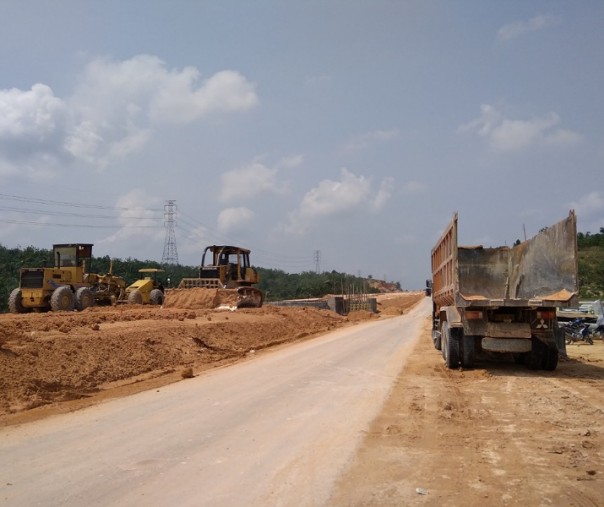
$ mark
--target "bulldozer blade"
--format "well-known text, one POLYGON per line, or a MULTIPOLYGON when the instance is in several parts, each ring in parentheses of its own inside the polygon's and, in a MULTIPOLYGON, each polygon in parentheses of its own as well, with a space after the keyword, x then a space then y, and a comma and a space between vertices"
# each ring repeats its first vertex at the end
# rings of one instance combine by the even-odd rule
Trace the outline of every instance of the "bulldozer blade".
POLYGON ((237 308, 260 308, 263 303, 263 294, 260 290, 253 287, 240 287, 237 289, 238 299, 237 304, 237 308))

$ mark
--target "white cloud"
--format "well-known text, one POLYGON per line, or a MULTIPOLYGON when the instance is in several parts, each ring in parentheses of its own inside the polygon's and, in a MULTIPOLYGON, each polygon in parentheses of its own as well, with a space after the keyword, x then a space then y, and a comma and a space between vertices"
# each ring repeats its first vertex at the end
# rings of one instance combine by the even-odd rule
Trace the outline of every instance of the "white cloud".
POLYGON ((242 75, 234 71, 221 71, 207 79, 198 89, 194 88, 200 74, 195 69, 187 68, 179 75, 168 74, 162 75, 157 92, 152 98, 151 107, 151 116, 155 121, 164 122, 187 123, 195 120, 202 116, 217 112, 229 112, 244 111, 255 107, 258 103, 258 98, 254 90, 254 85, 246 80, 242 75))
POLYGON ((394 185, 394 178, 388 177, 382 181, 379 189, 372 203, 373 207, 375 211, 379 211, 383 208, 390 198, 392 194, 392 190, 394 185))
POLYGON ((227 233, 241 229, 253 219, 255 215, 253 211, 245 207, 236 207, 232 208, 228 208, 221 211, 217 220, 218 230, 223 233, 227 233))
POLYGON ((30 90, 24 91, 15 88, 8 90, 0 90, 0 140, 10 139, 8 140, 29 139, 35 143, 41 143, 58 128, 57 124, 64 112, 64 104, 61 99, 55 97, 50 87, 42 84, 34 84, 30 90))
POLYGON ((259 104, 254 85, 237 71, 223 70, 200 82, 200 72, 191 66, 180 70, 168 70, 162 60, 152 55, 139 55, 127 60, 96 59, 87 65, 72 96, 63 99, 56 97, 48 85, 38 84, 26 91, 16 89, 0 90, 0 143, 2 149, 3 164, 23 164, 23 159, 31 159, 31 154, 42 153, 51 159, 73 160, 86 163, 100 169, 141 149, 151 138, 156 127, 166 124, 186 124, 213 114, 247 111, 259 104))
POLYGON ((297 209, 290 213, 288 222, 284 227, 287 232, 302 234, 315 222, 327 217, 336 215, 346 212, 361 209, 373 212, 381 210, 390 197, 393 183, 393 178, 385 178, 381 183, 377 192, 373 192, 371 180, 361 175, 358 176, 342 168, 340 181, 326 180, 321 181, 317 186, 306 193, 297 209))
POLYGON ((513 120, 505 118, 502 113, 493 106, 485 103, 481 108, 481 117, 459 127, 459 132, 473 132, 486 139, 492 149, 502 152, 518 151, 537 144, 544 144, 552 146, 562 146, 575 144, 581 140, 581 135, 568 129, 557 128, 557 125, 561 122, 560 118, 556 113, 552 112, 543 117, 537 117, 526 120, 513 120))
POLYGON ((285 186, 277 181, 278 169, 270 168, 257 161, 245 167, 227 172, 222 175, 222 188, 218 198, 224 201, 235 199, 252 197, 263 192, 281 193, 285 190, 285 186))
POLYGON ((364 133, 355 137, 345 145, 345 151, 352 151, 364 149, 376 144, 387 142, 398 137, 400 132, 396 129, 392 129, 388 130, 376 130, 364 133))
POLYGON ((105 245, 119 245, 134 238, 139 242, 147 239, 157 241, 163 239, 164 235, 164 231, 162 227, 158 227, 158 212, 152 208, 161 209, 162 205, 162 201, 150 195, 144 190, 139 188, 135 188, 117 199, 115 206, 118 211, 118 222, 121 227, 119 230, 100 241, 99 244, 105 245))
POLYGON ((548 28, 559 24, 560 22, 555 16, 546 14, 547 15, 539 14, 527 21, 526 20, 516 21, 501 27, 498 32, 497 36, 500 41, 506 41, 517 38, 525 34, 548 28))

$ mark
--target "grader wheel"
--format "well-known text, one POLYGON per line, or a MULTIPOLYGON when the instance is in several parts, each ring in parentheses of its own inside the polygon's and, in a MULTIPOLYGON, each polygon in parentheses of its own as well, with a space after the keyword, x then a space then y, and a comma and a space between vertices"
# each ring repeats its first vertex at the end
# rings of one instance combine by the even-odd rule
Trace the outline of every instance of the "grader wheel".
POLYGON ((78 311, 82 311, 86 308, 93 306, 95 302, 94 297, 91 291, 88 287, 81 287, 76 291, 75 298, 75 307, 78 311))
POLYGON ((153 289, 150 293, 149 295, 150 303, 154 305, 162 305, 164 301, 164 296, 163 292, 159 289, 153 289))
POLYGON ((22 292, 20 288, 15 288, 11 293, 9 297, 8 304, 9 311, 12 313, 25 313, 31 310, 23 306, 22 301, 22 292))
POLYGON ((66 286, 62 286, 55 289, 51 296, 50 302, 52 311, 72 311, 74 308, 74 297, 70 287, 66 286))
POLYGON ((131 292, 130 292, 128 296, 128 303, 131 304, 143 304, 143 299, 142 295, 139 290, 135 290, 131 292))

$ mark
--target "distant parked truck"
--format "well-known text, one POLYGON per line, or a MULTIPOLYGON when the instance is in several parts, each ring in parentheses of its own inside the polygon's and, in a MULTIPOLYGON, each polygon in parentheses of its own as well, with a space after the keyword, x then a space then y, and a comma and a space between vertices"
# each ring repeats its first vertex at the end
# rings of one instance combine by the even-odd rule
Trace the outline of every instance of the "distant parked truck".
POLYGON ((487 359, 506 354, 517 362, 524 362, 532 369, 555 370, 558 362, 558 347, 564 344, 563 332, 558 327, 556 308, 577 306, 578 285, 576 215, 572 210, 566 219, 543 230, 535 237, 511 247, 485 248, 481 246, 457 246, 458 217, 457 212, 431 252, 432 271, 433 341, 436 349, 441 350, 448 368, 473 367, 476 356, 487 359))

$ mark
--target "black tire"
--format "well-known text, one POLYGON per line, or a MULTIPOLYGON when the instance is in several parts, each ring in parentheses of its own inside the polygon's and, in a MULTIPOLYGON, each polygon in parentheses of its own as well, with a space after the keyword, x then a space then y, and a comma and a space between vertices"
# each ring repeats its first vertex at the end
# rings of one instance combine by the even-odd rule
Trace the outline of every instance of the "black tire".
POLYGON ((150 303, 153 305, 162 305, 164 301, 164 295, 161 290, 157 289, 153 289, 150 293, 150 303))
POLYGON ((94 297, 91 291, 88 287, 80 287, 75 294, 75 307, 79 312, 89 307, 94 306, 95 300, 94 302, 94 297))
POLYGON ((73 311, 74 307, 74 295, 69 286, 61 286, 54 290, 54 292, 52 293, 50 302, 52 311, 73 311))
POLYGON ((543 352, 542 367, 545 370, 552 371, 556 369, 558 362, 559 354, 557 348, 548 346, 546 346, 543 352))
POLYGON ((11 313, 25 313, 29 311, 29 309, 24 307, 22 303, 22 292, 20 288, 15 288, 10 294, 8 302, 8 308, 11 313))
POLYGON ((442 339, 444 340, 443 345, 443 350, 445 354, 445 360, 446 366, 450 369, 455 369, 459 367, 460 361, 460 344, 459 335, 456 330, 454 331, 450 330, 446 321, 442 327, 442 339))
POLYGON ((475 337, 472 335, 467 335, 463 334, 462 341, 462 359, 461 363, 464 368, 473 368, 475 361, 475 337))
POLYGON ((531 352, 528 353, 526 363, 529 369, 536 370, 542 368, 542 365, 545 361, 545 357, 547 350, 547 346, 539 340, 533 337, 532 340, 532 347, 531 352))
POLYGON ((139 290, 135 290, 131 292, 130 292, 128 296, 128 303, 131 304, 143 304, 143 300, 141 292, 139 290))
POLYGON ((436 350, 442 350, 442 342, 441 333, 436 330, 432 330, 432 337, 434 346, 436 350))

